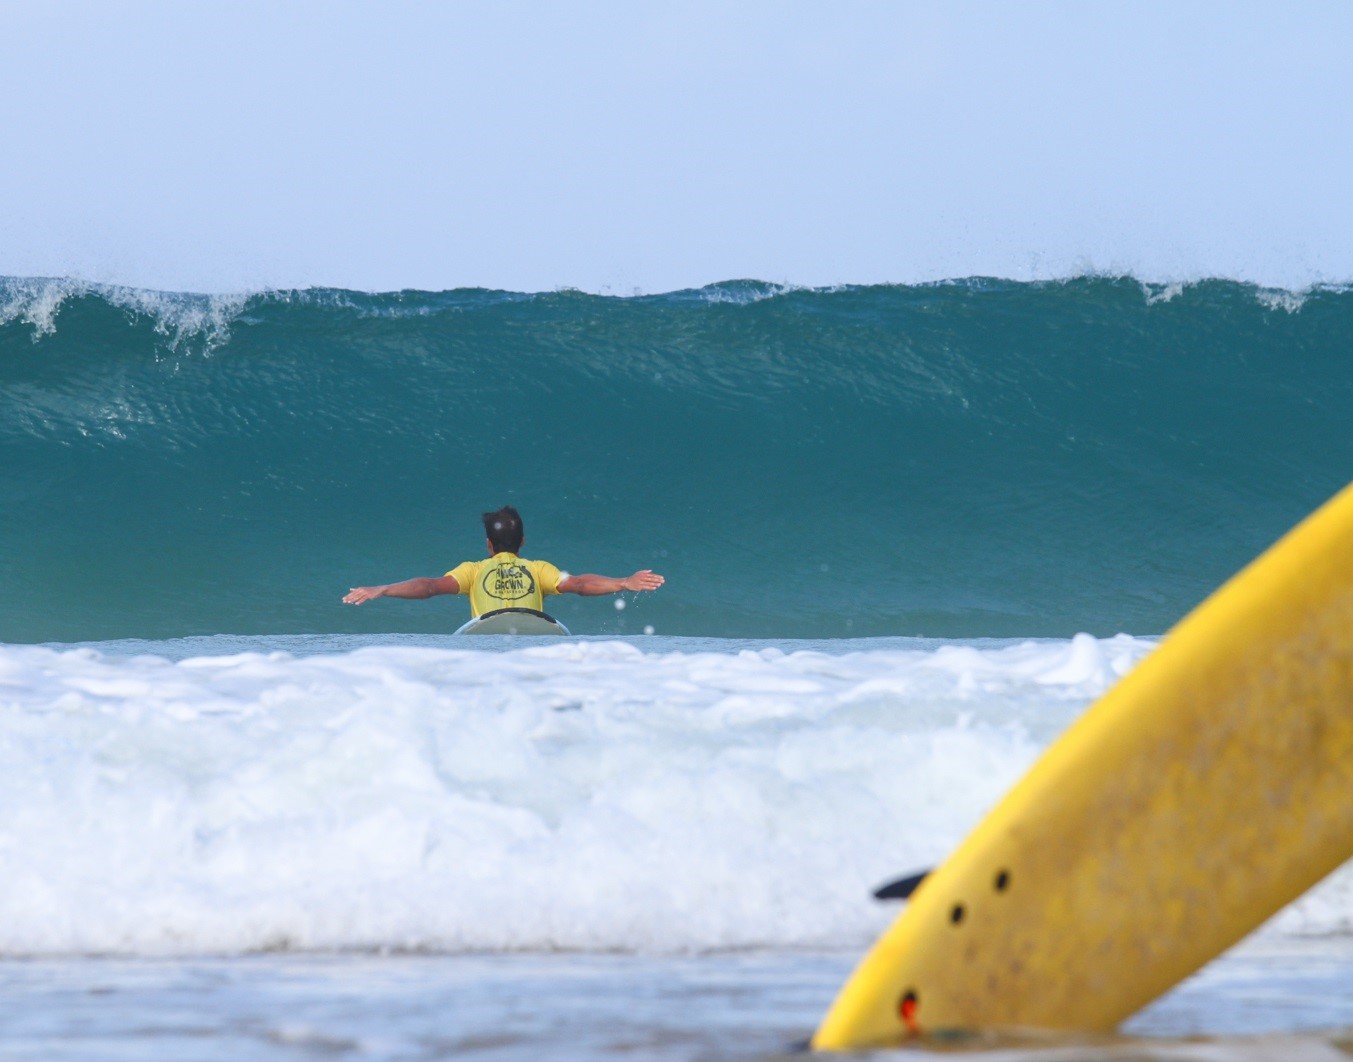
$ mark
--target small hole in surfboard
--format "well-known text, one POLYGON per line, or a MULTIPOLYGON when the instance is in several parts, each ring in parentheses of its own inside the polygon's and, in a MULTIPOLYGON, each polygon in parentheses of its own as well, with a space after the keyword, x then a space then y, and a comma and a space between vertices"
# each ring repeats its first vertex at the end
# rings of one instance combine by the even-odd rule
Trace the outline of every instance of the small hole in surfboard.
POLYGON ((917 993, 909 989, 901 998, 898 1005, 898 1014, 908 1031, 916 1034, 919 1030, 916 1014, 919 1004, 917 993))
POLYGON ((1009 872, 1005 870, 1000 870, 996 876, 994 883, 996 891, 1001 892, 1005 891, 1009 884, 1010 877, 1009 872))
POLYGON ((961 904, 956 904, 951 911, 950 919, 953 924, 957 925, 961 923, 965 915, 965 907, 961 904))

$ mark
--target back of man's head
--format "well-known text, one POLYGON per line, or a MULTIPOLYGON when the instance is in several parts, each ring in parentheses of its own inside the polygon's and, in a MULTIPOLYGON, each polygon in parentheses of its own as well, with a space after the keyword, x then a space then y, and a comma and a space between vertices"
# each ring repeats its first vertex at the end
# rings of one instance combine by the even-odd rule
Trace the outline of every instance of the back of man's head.
POLYGON ((506 552, 517 553, 521 548, 524 537, 523 522, 518 512, 513 506, 506 506, 494 512, 484 513, 482 517, 486 535, 495 552, 506 552))

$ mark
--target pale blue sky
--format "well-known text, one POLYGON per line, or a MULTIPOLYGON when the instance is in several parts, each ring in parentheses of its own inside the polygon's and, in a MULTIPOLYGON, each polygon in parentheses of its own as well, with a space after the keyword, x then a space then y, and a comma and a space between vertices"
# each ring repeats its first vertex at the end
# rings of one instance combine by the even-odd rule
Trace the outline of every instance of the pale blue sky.
POLYGON ((1353 4, 751 3, 595 4, 93 3, 0 0, 0 275, 60 275, 162 288, 219 291, 270 286, 579 288, 620 292, 665 290, 743 276, 802 284, 903 282, 963 275, 1056 276, 1088 269, 1133 272, 1149 280, 1224 275, 1289 286, 1353 279, 1353 4))

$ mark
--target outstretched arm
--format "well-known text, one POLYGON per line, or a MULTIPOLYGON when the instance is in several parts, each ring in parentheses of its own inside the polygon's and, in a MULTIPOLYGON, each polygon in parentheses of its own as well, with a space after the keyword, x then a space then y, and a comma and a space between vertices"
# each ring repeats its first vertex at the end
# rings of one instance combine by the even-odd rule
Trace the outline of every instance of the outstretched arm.
POLYGON ((558 589, 560 593, 573 593, 585 596, 595 596, 615 593, 623 591, 654 591, 665 583, 664 577, 646 569, 641 570, 626 578, 614 578, 592 574, 570 575, 559 583, 558 589))
POLYGON ((444 594, 457 594, 460 590, 457 580, 450 576, 435 578, 415 578, 391 584, 351 588, 350 592, 342 599, 345 604, 359 605, 367 601, 382 597, 393 597, 409 599, 421 599, 444 594))

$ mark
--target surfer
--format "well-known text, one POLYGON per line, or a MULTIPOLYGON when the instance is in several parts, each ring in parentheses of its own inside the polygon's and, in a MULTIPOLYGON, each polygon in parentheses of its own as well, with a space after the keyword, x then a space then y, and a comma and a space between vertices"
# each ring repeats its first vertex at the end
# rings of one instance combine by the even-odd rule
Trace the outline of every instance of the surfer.
POLYGON ((584 596, 596 596, 628 591, 653 591, 664 584, 665 578, 646 569, 621 579, 591 574, 570 575, 548 562, 518 557, 525 538, 521 516, 513 506, 482 514, 489 559, 462 563, 441 577, 414 578, 390 584, 352 588, 342 601, 356 606, 379 597, 422 599, 445 594, 469 594, 472 616, 507 608, 525 608, 543 612, 543 597, 570 592, 584 596))

